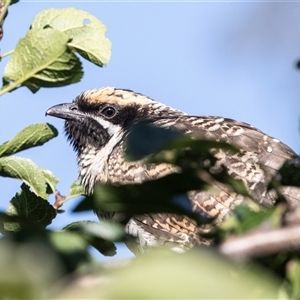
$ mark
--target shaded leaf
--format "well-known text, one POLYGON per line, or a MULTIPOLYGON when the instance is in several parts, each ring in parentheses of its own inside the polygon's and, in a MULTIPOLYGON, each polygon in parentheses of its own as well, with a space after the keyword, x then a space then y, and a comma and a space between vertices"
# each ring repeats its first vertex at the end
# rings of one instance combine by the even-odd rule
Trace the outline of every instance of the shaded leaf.
POLYGON ((281 184, 281 185, 290 186, 295 186, 300 187, 300 157, 296 157, 294 158, 286 161, 278 171, 277 174, 277 178, 281 184))
POLYGON ((39 237, 37 233, 29 235, 24 232, 22 232, 20 236, 19 233, 12 233, 0 239, 0 249, 1 253, 0 258, 0 268, 2 271, 0 274, 0 299, 45 299, 45 292, 49 290, 64 274, 62 274, 63 267, 57 256, 44 241, 47 235, 44 231, 39 237))
POLYGON ((40 146, 58 135, 58 133, 55 127, 47 123, 43 123, 41 124, 33 124, 25 128, 21 131, 13 138, 0 146, 0 156, 7 156, 27 149, 33 147, 40 146))
POLYGON ((61 260, 62 266, 66 269, 68 273, 73 272, 77 270, 81 267, 88 263, 91 263, 92 261, 91 255, 89 254, 88 249, 89 244, 87 242, 83 237, 78 234, 72 232, 64 231, 54 232, 49 231, 49 238, 51 245, 58 254, 61 260))
POLYGON ((67 230, 74 232, 81 233, 85 237, 89 244, 95 248, 101 253, 106 256, 114 256, 116 253, 116 245, 112 242, 121 240, 125 237, 124 227, 118 224, 105 221, 103 221, 100 223, 89 221, 81 221, 75 222, 70 224, 62 229, 67 230))
POLYGON ((6 232, 4 225, 7 224, 11 229, 15 228, 19 228, 18 225, 12 224, 14 223, 18 223, 26 221, 21 217, 13 215, 10 215, 6 213, 2 212, 0 212, 0 232, 3 234, 7 233, 6 232))
POLYGON ((67 47, 68 37, 63 33, 57 30, 50 28, 44 29, 33 29, 29 30, 25 38, 19 40, 10 60, 6 66, 4 71, 3 84, 3 89, 7 87, 12 81, 16 86, 21 85, 27 86, 32 92, 36 92, 41 87, 55 87, 62 86, 77 82, 81 79, 83 74, 81 64, 79 60, 67 47))
MULTIPOLYGON (((85 239, 79 235, 71 232, 54 231, 46 230, 38 226, 29 226, 17 232, 13 232, 0 239, 0 250, 3 243, 7 242, 12 244, 12 249, 15 256, 11 263, 16 260, 20 262, 21 258, 26 257, 25 250, 27 247, 37 256, 34 260, 39 262, 39 268, 31 270, 29 262, 26 275, 29 277, 32 271, 41 275, 46 267, 47 273, 55 270, 51 268, 48 268, 48 263, 55 266, 57 272, 48 276, 51 281, 52 289, 55 280, 56 285, 59 279, 68 274, 72 273, 87 264, 92 262, 91 256, 88 251, 89 246, 85 239), (24 253, 17 251, 15 249, 23 249, 24 253), (38 259, 41 257, 46 261, 43 262, 38 259)), ((43 290, 43 297, 39 297, 36 299, 45 298, 45 290, 43 290)), ((56 297, 48 297, 52 299, 56 297)), ((1 254, 0 261, 2 256, 1 254)))
POLYGON ((220 228, 228 234, 240 235, 255 229, 258 229, 262 224, 265 228, 272 229, 276 229, 280 227, 282 220, 283 215, 286 210, 285 205, 278 205, 273 207, 262 209, 255 203, 251 203, 249 207, 243 204, 238 206, 232 211, 232 215, 226 220, 222 223, 220 228))
POLYGON ((49 202, 37 196, 29 190, 29 187, 25 184, 21 184, 21 191, 15 195, 10 202, 7 210, 7 214, 11 216, 17 216, 22 218, 23 222, 16 223, 5 223, 3 228, 7 231, 18 231, 24 227, 34 224, 39 226, 44 227, 48 226, 56 216, 56 212, 49 202))
POLYGON ((46 182, 43 170, 39 168, 36 164, 29 159, 13 156, 7 157, 0 157, 0 176, 14 178, 19 179, 26 183, 32 190, 36 195, 44 199, 48 198, 47 197, 46 190, 46 182))
POLYGON ((128 136, 126 142, 126 158, 129 160, 138 160, 144 158, 149 155, 164 149, 175 139, 183 136, 182 134, 175 130, 166 129, 161 127, 156 126, 145 122, 141 122, 133 127, 128 136))
POLYGON ((112 186, 108 185, 102 186, 96 186, 94 196, 87 197, 76 206, 74 212, 91 209, 107 212, 123 212, 125 220, 135 215, 161 212, 162 213, 169 213, 182 214, 192 218, 202 224, 211 221, 207 217, 193 212, 190 201, 185 192, 192 190, 200 190, 207 187, 205 182, 201 181, 196 175, 191 172, 171 174, 153 181, 148 181, 141 184, 131 184, 119 186, 112 186))
POLYGON ((41 29, 49 27, 59 30, 65 33, 69 38, 68 46, 86 59, 99 66, 102 66, 108 63, 111 53, 111 43, 105 36, 106 28, 104 24, 95 17, 89 13, 84 11, 69 7, 70 8, 56 9, 48 9, 37 14, 32 24, 32 28, 39 28, 41 29))
POLYGON ((207 159, 211 160, 210 166, 213 165, 216 159, 211 152, 212 149, 221 149, 235 153, 239 150, 228 143, 201 139, 195 139, 185 136, 180 132, 176 130, 163 128, 144 122, 142 122, 134 126, 127 138, 126 143, 126 157, 130 160, 137 160, 142 159, 152 154, 151 158, 148 160, 149 162, 160 163, 165 162, 178 165, 182 167, 184 162, 183 159, 195 160, 193 162, 202 161, 207 159))

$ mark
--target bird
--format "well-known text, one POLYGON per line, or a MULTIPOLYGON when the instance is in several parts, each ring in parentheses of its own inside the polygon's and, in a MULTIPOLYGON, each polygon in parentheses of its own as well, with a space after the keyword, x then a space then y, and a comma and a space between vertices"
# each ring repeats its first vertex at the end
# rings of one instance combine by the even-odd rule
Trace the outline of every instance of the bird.
MULTIPOLYGON (((129 161, 125 159, 126 140, 133 127, 142 122, 146 122, 155 126, 169 130, 175 130, 191 138, 225 142, 234 146, 239 150, 235 153, 220 149, 213 152, 217 160, 215 165, 222 166, 231 177, 243 180, 252 199, 260 205, 266 207, 274 205, 277 195, 273 190, 269 190, 268 186, 272 178, 286 161, 296 156, 295 152, 285 144, 246 123, 223 117, 189 115, 184 112, 154 100, 142 94, 131 90, 111 87, 104 87, 85 91, 78 95, 72 102, 55 105, 47 110, 46 115, 64 119, 65 123, 64 129, 67 137, 77 154, 77 158, 80 180, 88 195, 92 194, 96 184, 107 184, 118 185, 139 183, 160 178, 178 171, 174 166, 164 163, 158 164, 146 163, 143 159, 136 161, 129 161)), ((196 245, 209 245, 213 242, 199 234, 211 229, 205 225, 198 226, 195 221, 185 216, 162 213, 133 216, 126 225, 125 229, 128 235, 134 237, 135 242, 128 245, 129 249, 136 255, 143 253, 154 247, 165 247, 180 253, 184 252, 196 245)), ((216 225, 224 221, 230 214, 234 207, 244 201, 245 197, 229 190, 225 186, 219 185, 212 190, 198 191, 191 191, 188 195, 192 205, 193 211, 215 218, 216 225)), ((279 190, 291 207, 297 207, 300 194, 299 189, 289 186, 284 186, 279 190)), ((96 211, 99 217, 118 220, 113 214, 108 215, 100 211, 96 211)))

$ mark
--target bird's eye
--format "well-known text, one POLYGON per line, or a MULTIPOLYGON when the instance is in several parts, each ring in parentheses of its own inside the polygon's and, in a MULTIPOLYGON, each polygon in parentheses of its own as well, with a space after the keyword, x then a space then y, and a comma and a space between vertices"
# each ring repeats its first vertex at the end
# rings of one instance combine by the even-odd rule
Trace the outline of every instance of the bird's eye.
POLYGON ((101 112, 104 116, 108 118, 112 118, 116 113, 116 109, 113 107, 107 106, 109 107, 105 107, 101 112))

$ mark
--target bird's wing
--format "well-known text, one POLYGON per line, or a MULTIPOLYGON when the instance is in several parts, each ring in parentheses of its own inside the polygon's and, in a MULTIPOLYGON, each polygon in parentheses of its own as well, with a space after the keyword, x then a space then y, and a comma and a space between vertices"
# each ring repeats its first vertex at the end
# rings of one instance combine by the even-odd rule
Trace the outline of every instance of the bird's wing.
MULTIPOLYGON (((229 119, 217 117, 194 117, 182 115, 176 117, 156 120, 154 124, 166 128, 174 129, 195 138, 226 142, 236 147, 241 151, 234 153, 220 149, 214 149, 213 154, 218 158, 217 165, 225 168, 229 174, 235 178, 242 179, 248 188, 250 195, 259 203, 263 205, 272 205, 276 197, 275 193, 267 189, 270 179, 286 160, 296 155, 294 151, 281 142, 258 130, 248 124, 229 119)), ((127 232, 138 238, 139 251, 143 251, 148 247, 156 245, 166 246, 174 250, 190 248, 194 244, 207 244, 211 242, 199 236, 199 232, 209 232, 212 225, 205 225, 198 227, 189 219, 183 216, 164 214, 151 214, 135 217, 127 224, 127 232)), ((242 196, 237 194, 228 186, 216 181, 215 185, 209 191, 189 191, 189 197, 192 203, 193 210, 204 213, 215 218, 214 224, 220 224, 229 214, 233 207, 246 199, 242 196)), ((140 182, 160 177, 175 171, 172 166, 162 164, 160 165, 151 165, 135 168, 136 178, 141 178, 140 182)), ((293 196, 300 194, 300 188, 297 191, 293 190, 293 196)), ((282 191, 287 192, 286 187, 282 191)))
POLYGON ((279 168, 285 160, 290 158, 296 155, 292 149, 283 143, 248 124, 227 118, 215 117, 179 116, 176 120, 172 119, 165 123, 163 119, 155 122, 158 125, 167 128, 172 128, 196 138, 203 138, 216 141, 223 141, 233 145, 244 151, 255 153, 260 163, 275 170, 279 168))
POLYGON ((130 250, 136 254, 143 252, 148 248, 162 246, 177 252, 183 252, 197 244, 206 244, 208 245, 212 242, 208 239, 203 238, 199 236, 197 226, 194 221, 182 216, 171 214, 163 214, 158 213, 154 214, 148 214, 140 216, 136 216, 130 220, 126 227, 127 233, 136 238, 138 242, 126 243, 130 250))
MULTIPOLYGON (((242 179, 248 188, 250 195, 259 203, 263 205, 272 205, 276 197, 273 191, 269 192, 267 188, 271 178, 286 160, 296 156, 295 152, 285 144, 246 123, 236 121, 219 117, 201 117, 187 116, 183 115, 172 119, 163 119, 155 121, 155 125, 177 130, 194 138, 206 139, 225 142, 237 147, 240 151, 234 154, 228 151, 220 149, 213 150, 213 154, 218 158, 217 166, 222 166, 227 170, 228 174, 238 179, 242 179)), ((204 203, 208 203, 206 207, 217 207, 219 202, 221 205, 220 210, 230 208, 235 201, 236 195, 219 187, 219 191, 213 193, 201 193, 194 195, 194 201, 202 208, 206 211, 204 203)), ((293 192, 293 201, 296 200, 293 192)), ((285 195, 287 199, 289 195, 285 195)))

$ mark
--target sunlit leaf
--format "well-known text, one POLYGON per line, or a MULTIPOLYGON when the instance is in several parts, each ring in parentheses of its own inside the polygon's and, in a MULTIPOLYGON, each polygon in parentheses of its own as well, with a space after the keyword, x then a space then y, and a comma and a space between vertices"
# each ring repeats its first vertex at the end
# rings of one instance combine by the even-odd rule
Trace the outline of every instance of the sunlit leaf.
POLYGON ((44 199, 48 198, 47 197, 46 190, 46 182, 44 174, 42 170, 33 162, 30 159, 13 156, 7 157, 0 157, 0 176, 14 178, 19 179, 26 183, 32 190, 36 195, 44 199))
POLYGON ((32 28, 42 28, 50 27, 65 33, 69 37, 68 46, 86 59, 99 66, 102 66, 107 64, 110 58, 111 52, 111 43, 105 36, 106 28, 104 24, 94 16, 87 12, 70 7, 69 8, 57 9, 48 9, 41 12, 36 16, 32 24, 32 28))
POLYGON ((25 128, 21 131, 14 137, 0 146, 0 156, 7 156, 27 149, 33 147, 40 146, 58 135, 58 133, 55 127, 51 125, 46 123, 40 124, 33 124, 25 128))
POLYGON ((79 60, 73 52, 67 49, 68 36, 58 30, 50 28, 44 29, 33 29, 29 30, 25 38, 19 40, 10 60, 6 66, 4 72, 3 83, 5 89, 12 81, 16 86, 21 85, 27 86, 32 92, 36 92, 41 87, 55 87, 62 86, 77 82, 80 80, 83 74, 81 64, 79 60))
POLYGON ((68 199, 78 197, 84 195, 85 193, 84 187, 81 185, 80 185, 78 181, 76 181, 72 183, 70 189, 68 193, 68 197, 67 197, 68 199))

